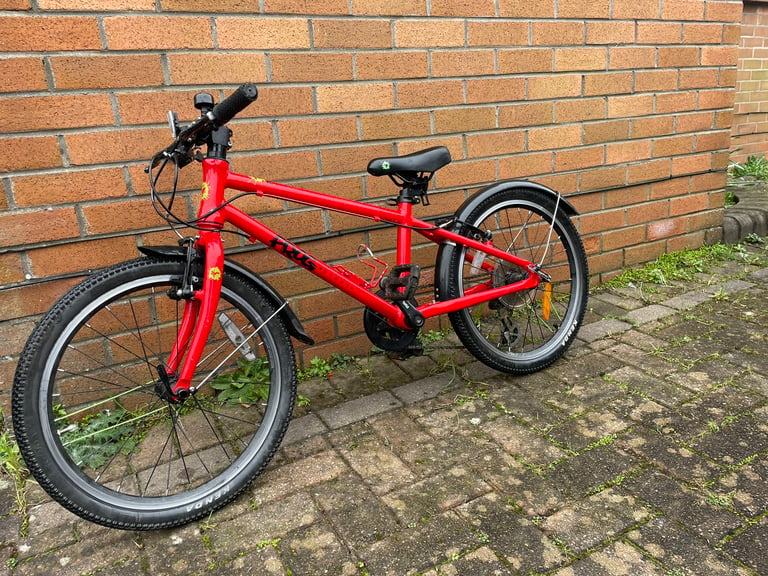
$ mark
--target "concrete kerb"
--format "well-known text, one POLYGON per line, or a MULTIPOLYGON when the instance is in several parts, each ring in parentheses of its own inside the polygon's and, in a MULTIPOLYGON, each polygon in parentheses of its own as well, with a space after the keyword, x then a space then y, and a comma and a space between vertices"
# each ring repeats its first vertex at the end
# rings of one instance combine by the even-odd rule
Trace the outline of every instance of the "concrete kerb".
POLYGON ((733 187, 732 191, 738 200, 737 204, 726 209, 723 222, 723 242, 730 244, 739 242, 751 234, 762 236, 768 235, 768 184, 760 182, 749 182, 733 187))

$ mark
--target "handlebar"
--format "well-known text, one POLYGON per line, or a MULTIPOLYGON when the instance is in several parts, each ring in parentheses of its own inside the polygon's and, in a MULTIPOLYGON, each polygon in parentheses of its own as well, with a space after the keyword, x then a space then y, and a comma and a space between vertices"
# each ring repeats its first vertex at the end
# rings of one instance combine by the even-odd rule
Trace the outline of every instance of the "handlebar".
POLYGON ((196 147, 207 143, 210 136, 217 128, 223 126, 258 98, 258 89, 254 83, 245 83, 240 86, 229 96, 209 110, 203 110, 202 115, 179 133, 171 145, 154 155, 151 162, 151 167, 154 168, 164 160, 171 159, 181 168, 192 160, 191 153, 196 147))

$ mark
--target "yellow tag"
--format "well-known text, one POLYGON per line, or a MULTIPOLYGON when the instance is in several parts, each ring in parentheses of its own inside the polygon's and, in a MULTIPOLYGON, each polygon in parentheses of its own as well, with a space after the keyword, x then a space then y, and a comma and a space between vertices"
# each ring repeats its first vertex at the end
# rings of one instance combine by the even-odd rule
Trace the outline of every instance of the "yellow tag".
POLYGON ((207 200, 209 196, 209 186, 207 182, 202 183, 202 192, 201 196, 203 200, 207 200))
POLYGON ((261 183, 266 182, 266 180, 262 178, 260 178, 250 177, 251 180, 256 183, 261 183))
POLYGON ((544 291, 542 301, 542 315, 543 319, 548 321, 550 317, 551 309, 552 288, 551 283, 546 283, 544 287, 544 291))
POLYGON ((216 281, 221 279, 221 270, 217 267, 213 267, 209 269, 208 274, 208 278, 211 280, 216 281))

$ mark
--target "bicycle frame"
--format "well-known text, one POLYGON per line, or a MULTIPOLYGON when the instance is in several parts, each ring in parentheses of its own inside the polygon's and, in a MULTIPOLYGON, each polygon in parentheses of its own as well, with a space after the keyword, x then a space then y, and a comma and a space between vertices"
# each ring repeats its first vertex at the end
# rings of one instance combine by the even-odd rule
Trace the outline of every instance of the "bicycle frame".
MULTIPOLYGON (((413 217, 413 203, 400 201, 395 209, 383 207, 233 173, 227 160, 205 159, 203 163, 203 185, 198 217, 203 217, 197 245, 205 254, 205 263, 203 285, 186 304, 177 342, 168 362, 168 370, 179 375, 174 393, 181 389, 190 390, 190 382, 212 326, 221 290, 224 265, 224 253, 220 230, 228 223, 247 234, 250 242, 260 242, 383 316, 391 325, 404 330, 412 329, 400 307, 364 286, 349 279, 349 275, 315 257, 232 205, 225 203, 225 190, 230 189, 288 201, 394 225, 397 229, 396 265, 410 264, 413 230, 436 244, 451 243, 466 247, 528 270, 528 276, 524 280, 494 288, 491 281, 476 286, 459 298, 428 303, 415 307, 426 319, 502 297, 520 291, 536 288, 542 280, 534 263, 457 233, 445 227, 439 227, 413 217)), ((488 270, 492 269, 484 259, 482 267, 488 270)))

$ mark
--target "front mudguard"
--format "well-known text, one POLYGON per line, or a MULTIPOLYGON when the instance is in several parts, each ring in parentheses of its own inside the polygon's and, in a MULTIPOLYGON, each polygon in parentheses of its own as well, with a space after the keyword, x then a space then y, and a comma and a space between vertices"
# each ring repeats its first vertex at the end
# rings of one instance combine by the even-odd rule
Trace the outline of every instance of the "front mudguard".
MULTIPOLYGON (((573 205, 557 192, 549 187, 536 183, 524 180, 505 180, 493 184, 480 190, 465 200, 455 213, 452 221, 449 225, 449 229, 457 234, 461 234, 469 215, 481 204, 493 195, 509 189, 525 189, 555 200, 559 199, 559 209, 564 211, 568 217, 578 216, 578 212, 573 205)), ((439 246, 436 258, 435 287, 435 298, 437 302, 448 298, 447 288, 449 284, 449 269, 455 250, 462 249, 452 242, 446 242, 439 246)))
MULTIPOLYGON (((244 266, 235 262, 225 260, 224 273, 231 272, 239 274, 255 285, 270 301, 276 308, 280 309, 279 315, 284 322, 291 336, 304 343, 310 345, 314 344, 314 340, 305 331, 301 323, 291 308, 274 288, 261 277, 244 266)), ((147 256, 163 257, 186 260, 187 254, 186 246, 141 246, 137 248, 141 253, 147 256)))

